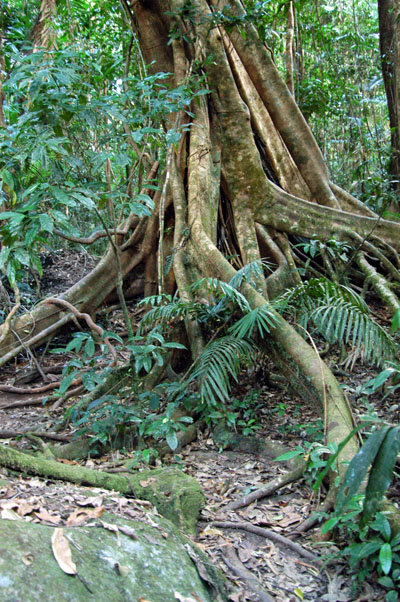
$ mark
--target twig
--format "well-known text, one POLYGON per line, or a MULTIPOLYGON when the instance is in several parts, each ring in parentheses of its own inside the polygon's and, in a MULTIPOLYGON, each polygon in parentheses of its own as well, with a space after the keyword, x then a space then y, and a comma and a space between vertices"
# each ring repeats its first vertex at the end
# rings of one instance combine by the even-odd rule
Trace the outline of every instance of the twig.
POLYGON ((297 529, 292 533, 290 537, 293 538, 297 537, 302 534, 314 527, 321 520, 315 513, 323 512, 327 512, 331 510, 334 506, 335 497, 335 493, 330 489, 324 501, 317 507, 312 515, 295 528, 297 529))
POLYGON ((320 566, 322 563, 320 559, 300 545, 294 542, 288 538, 277 533, 251 524, 246 522, 218 521, 212 521, 211 525, 222 528, 230 528, 241 529, 261 536, 269 539, 281 545, 283 545, 289 548, 298 554, 320 566))

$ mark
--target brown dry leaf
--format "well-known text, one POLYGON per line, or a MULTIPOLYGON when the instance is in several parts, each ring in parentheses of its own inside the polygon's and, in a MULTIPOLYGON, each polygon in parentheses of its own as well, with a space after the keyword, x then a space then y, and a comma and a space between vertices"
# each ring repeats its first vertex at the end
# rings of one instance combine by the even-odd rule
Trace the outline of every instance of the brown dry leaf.
POLYGON ((289 513, 280 521, 279 522, 279 526, 284 527, 286 527, 295 523, 300 522, 302 518, 300 514, 296 514, 296 513, 291 514, 289 513))
POLYGON ((17 513, 21 516, 26 516, 27 514, 31 514, 37 507, 32 504, 22 502, 18 507, 17 513))
POLYGON ((240 559, 242 563, 245 563, 249 561, 252 557, 252 550, 247 548, 241 547, 239 547, 238 552, 239 559, 240 559))
POLYGON ((79 497, 78 496, 75 500, 76 504, 80 506, 91 506, 95 507, 102 506, 103 502, 103 497, 104 496, 100 495, 99 496, 83 497, 85 496, 79 497))
POLYGON ((203 536, 219 536, 224 537, 224 533, 220 530, 214 527, 207 526, 201 533, 200 535, 203 536))
POLYGON ((8 487, 6 488, 1 488, 0 491, 0 497, 5 499, 13 497, 16 493, 16 492, 12 487, 8 487))
POLYGON ((70 547, 68 542, 64 535, 64 530, 61 528, 54 530, 51 540, 53 553, 56 560, 61 569, 67 574, 74 575, 77 573, 76 566, 72 559, 70 547))
POLYGON ((40 512, 35 512, 34 515, 41 521, 49 523, 56 525, 60 523, 61 521, 61 517, 59 516, 53 515, 48 513, 46 509, 42 508, 38 511, 40 512))
POLYGON ((118 527, 120 532, 134 540, 138 540, 138 538, 134 531, 134 530, 129 527, 128 527, 121 525, 118 527))
POLYGON ((148 507, 152 507, 152 503, 146 500, 135 499, 134 501, 136 505, 148 507))
POLYGON ((0 502, 0 509, 12 509, 17 508, 20 502, 20 500, 18 499, 13 499, 15 500, 5 501, 5 500, 0 502))
POLYGON ((44 482, 37 479, 29 479, 31 480, 26 481, 26 485, 30 487, 42 487, 44 482))
POLYGON ((109 523, 104 522, 102 521, 101 523, 104 528, 117 534, 117 545, 119 546, 121 545, 120 542, 119 527, 116 525, 109 523))
POLYGON ((69 516, 66 522, 67 526, 80 526, 87 522, 89 519, 98 518, 102 515, 105 510, 104 506, 100 507, 97 507, 92 510, 80 509, 76 510, 71 514, 69 516))

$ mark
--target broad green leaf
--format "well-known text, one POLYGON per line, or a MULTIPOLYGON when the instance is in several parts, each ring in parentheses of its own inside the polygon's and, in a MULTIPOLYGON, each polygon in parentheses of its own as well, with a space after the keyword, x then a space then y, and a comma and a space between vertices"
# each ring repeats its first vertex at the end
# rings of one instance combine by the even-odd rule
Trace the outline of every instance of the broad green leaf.
POLYGON ((166 437, 166 439, 167 443, 170 448, 170 449, 174 451, 177 447, 178 445, 178 441, 176 433, 174 430, 170 430, 172 431, 169 431, 166 437))
POLYGON ((329 531, 337 525, 340 519, 338 518, 340 517, 332 517, 323 524, 321 528, 321 534, 327 533, 329 531))
POLYGON ((393 333, 397 331, 400 327, 400 308, 398 308, 392 319, 391 326, 391 332, 393 333))
POLYGON ((0 220, 2 220, 10 218, 16 218, 20 220, 24 218, 24 214, 17 212, 7 211, 3 211, 5 212, 0 212, 0 220))
POLYGON ((368 438, 359 451, 353 458, 348 466, 344 480, 336 498, 335 508, 337 513, 340 513, 348 502, 357 492, 366 476, 369 467, 373 463, 383 441, 391 427, 384 427, 377 430, 368 438))
POLYGON ((304 450, 294 450, 285 453, 275 458, 274 457, 274 461, 287 461, 294 458, 305 454, 304 450))
POLYGON ((29 252, 25 249, 21 248, 17 248, 16 250, 15 248, 14 254, 15 258, 23 265, 27 266, 28 267, 30 263, 30 257, 29 252))
POLYGON ((72 373, 63 378, 63 379, 60 385, 59 390, 58 392, 62 395, 66 392, 71 384, 75 377, 75 373, 72 373))
POLYGON ((52 234, 54 226, 53 221, 49 215, 47 214, 41 214, 37 217, 39 217, 39 221, 40 223, 41 229, 52 234))
POLYGON ((393 580, 389 577, 387 576, 383 576, 378 579, 378 583, 384 587, 389 588, 394 588, 394 584, 393 580))
POLYGON ((384 440, 380 446, 378 454, 372 466, 369 477, 367 486, 363 512, 361 520, 361 524, 365 524, 371 520, 377 509, 378 505, 390 484, 393 477, 393 469, 396 462, 398 453, 400 449, 400 427, 386 427, 382 430, 386 431, 384 440))
POLYGON ((50 187, 50 192, 54 197, 55 199, 64 205, 68 206, 75 207, 76 205, 75 201, 71 198, 70 194, 66 193, 66 191, 60 188, 51 186, 53 187, 50 187))
POLYGON ((385 543, 381 548, 379 554, 379 559, 380 565, 384 574, 387 575, 389 574, 392 564, 392 551, 391 547, 389 543, 385 543))

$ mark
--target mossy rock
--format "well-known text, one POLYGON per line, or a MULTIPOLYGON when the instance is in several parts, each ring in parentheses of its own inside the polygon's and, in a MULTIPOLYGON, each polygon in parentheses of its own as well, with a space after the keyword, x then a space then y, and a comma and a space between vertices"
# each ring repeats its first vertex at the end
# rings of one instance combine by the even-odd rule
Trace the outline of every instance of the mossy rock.
POLYGON ((51 538, 55 528, 22 521, 0 520, 0 600, 7 602, 35 602, 39 600, 46 602, 110 601, 115 602, 136 602, 140 599, 156 602, 173 601, 185 597, 206 602, 224 602, 228 600, 223 576, 190 540, 182 535, 170 522, 159 517, 152 517, 153 525, 110 515, 103 515, 104 522, 127 527, 133 532, 134 538, 119 531, 119 538, 115 532, 108 530, 99 522, 81 527, 64 528, 78 575, 69 575, 63 572, 53 556, 51 538))

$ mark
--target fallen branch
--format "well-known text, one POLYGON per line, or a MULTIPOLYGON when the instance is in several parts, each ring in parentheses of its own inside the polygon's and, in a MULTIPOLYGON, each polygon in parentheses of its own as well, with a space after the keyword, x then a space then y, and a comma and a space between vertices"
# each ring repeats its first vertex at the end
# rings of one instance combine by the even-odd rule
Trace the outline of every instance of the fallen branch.
POLYGON ((32 337, 13 347, 11 351, 3 355, 0 359, 0 366, 2 366, 27 348, 29 348, 38 343, 44 340, 49 336, 56 332, 64 325, 71 321, 71 316, 68 314, 63 316, 58 320, 32 337))
POLYGON ((41 438, 45 438, 58 441, 67 443, 70 441, 70 437, 53 433, 44 432, 40 431, 32 431, 28 430, 24 431, 12 430, 0 430, 0 439, 13 438, 21 436, 33 435, 41 438))
POLYGON ((39 387, 29 388, 18 387, 11 385, 0 385, 0 391, 15 394, 31 394, 42 393, 56 388, 60 386, 61 381, 56 381, 58 382, 53 382, 39 387))
POLYGON ((227 505, 224 509, 226 511, 236 510, 247 506, 253 502, 273 494, 279 489, 302 477, 307 463, 299 461, 298 465, 291 471, 281 475, 272 480, 264 487, 254 491, 240 499, 227 505))
POLYGON ((249 589, 257 595, 260 602, 274 602, 275 600, 264 588, 258 579, 245 567, 236 554, 233 546, 225 546, 225 553, 221 556, 227 566, 246 583, 249 589))
POLYGON ((43 399, 42 397, 38 399, 28 399, 4 404, 0 404, 0 408, 3 409, 11 409, 21 407, 26 407, 30 406, 43 405, 43 399))
POLYGON ((227 528, 241 529, 261 536, 267 538, 276 543, 285 546, 289 548, 298 554, 320 566, 322 563, 320 559, 300 545, 294 542, 288 538, 277 533, 251 524, 246 522, 218 521, 212 521, 212 526, 223 528, 227 528))

